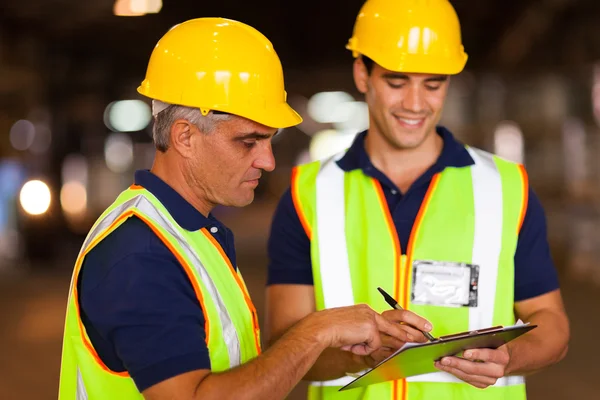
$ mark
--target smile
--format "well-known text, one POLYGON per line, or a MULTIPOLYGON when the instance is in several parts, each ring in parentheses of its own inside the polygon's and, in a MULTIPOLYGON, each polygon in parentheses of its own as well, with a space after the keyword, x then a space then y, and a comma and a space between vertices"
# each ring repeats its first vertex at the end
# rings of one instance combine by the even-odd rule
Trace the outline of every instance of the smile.
POLYGON ((395 116, 396 120, 403 126, 410 129, 413 129, 421 127, 424 123, 425 122, 425 118, 413 119, 406 118, 402 118, 397 116, 395 116))

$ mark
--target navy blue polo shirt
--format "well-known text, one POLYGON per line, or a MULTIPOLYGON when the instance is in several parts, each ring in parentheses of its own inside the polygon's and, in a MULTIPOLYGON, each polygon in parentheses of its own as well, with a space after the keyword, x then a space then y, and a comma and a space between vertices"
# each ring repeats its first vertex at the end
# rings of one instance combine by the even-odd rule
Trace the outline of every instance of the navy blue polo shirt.
MULTIPOLYGON (((211 368, 205 337, 203 313, 190 281, 176 258, 144 222, 135 217, 131 217, 90 251, 84 261, 79 281, 80 304, 82 320, 92 343, 102 361, 113 371, 128 371, 140 391, 174 376, 194 370, 211 368)), ((206 227, 220 244, 234 266, 236 265, 233 236, 230 230, 210 215, 205 217, 168 185, 150 171, 136 171, 135 183, 150 191, 167 209, 179 225, 190 232, 206 227)))
MULTIPOLYGON (((406 193, 402 193, 392 181, 372 164, 363 144, 367 131, 358 135, 345 155, 338 161, 338 165, 345 171, 360 169, 368 176, 376 179, 381 183, 398 235, 403 251, 408 248, 408 240, 416 217, 433 176, 447 167, 467 167, 475 163, 462 143, 458 142, 448 130, 438 126, 437 133, 443 138, 443 149, 435 164, 416 180, 406 193)), ((556 271, 549 248, 545 215, 541 203, 531 188, 529 188, 528 203, 525 217, 519 234, 517 247, 514 258, 515 266, 515 301, 521 301, 541 295, 557 289, 559 285, 556 271)), ((268 273, 268 285, 279 284, 302 284, 313 285, 313 280, 310 253, 310 242, 302 226, 293 204, 289 188, 281 198, 273 218, 268 245, 269 264, 268 273)))

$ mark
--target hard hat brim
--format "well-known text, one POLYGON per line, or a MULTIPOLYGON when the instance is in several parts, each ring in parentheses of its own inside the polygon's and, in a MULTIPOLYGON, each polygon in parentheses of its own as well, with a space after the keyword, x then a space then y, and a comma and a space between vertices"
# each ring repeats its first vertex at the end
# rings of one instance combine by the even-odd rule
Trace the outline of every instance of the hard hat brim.
POLYGON ((214 105, 199 106, 195 104, 187 104, 181 101, 174 101, 173 99, 159 98, 155 98, 149 95, 144 85, 140 85, 137 89, 138 93, 149 98, 171 104, 174 104, 208 111, 212 110, 224 112, 243 117, 266 126, 279 129, 291 127, 300 124, 303 120, 301 116, 286 102, 279 103, 270 107, 266 107, 258 110, 244 110, 244 112, 236 112, 235 107, 230 107, 222 105, 214 105))
POLYGON ((244 116, 244 117, 269 127, 276 128, 288 128, 300 124, 303 120, 301 116, 287 103, 282 103, 273 107, 264 114, 266 115, 256 116, 244 116))

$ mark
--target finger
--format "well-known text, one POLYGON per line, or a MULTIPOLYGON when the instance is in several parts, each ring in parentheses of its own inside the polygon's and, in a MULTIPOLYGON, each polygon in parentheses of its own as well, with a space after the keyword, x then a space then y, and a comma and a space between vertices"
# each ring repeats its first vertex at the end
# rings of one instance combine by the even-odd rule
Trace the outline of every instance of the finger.
POLYGON ((406 341, 403 341, 395 337, 382 333, 381 336, 382 347, 393 349, 398 349, 404 345, 406 341))
POLYGON ((455 376, 463 381, 468 383, 476 387, 481 388, 486 388, 495 384, 497 379, 492 377, 479 375, 475 375, 469 374, 457 368, 446 366, 439 362, 435 362, 434 366, 440 370, 451 374, 455 376))
POLYGON ((424 343, 428 341, 427 339, 422 332, 408 325, 400 325, 400 328, 406 332, 407 338, 409 342, 415 342, 424 343))
POLYGON ((399 348, 403 346, 407 342, 414 342, 423 343, 427 342, 427 338, 423 334, 422 332, 414 328, 407 325, 401 325, 395 324, 399 337, 392 336, 382 333, 382 339, 385 346, 399 348))
POLYGON ((482 362, 476 362, 455 357, 444 357, 441 361, 441 365, 448 367, 457 369, 469 375, 476 375, 489 377, 497 379, 503 376, 505 370, 500 366, 494 363, 482 362))
POLYGON ((383 317, 391 321, 404 323, 412 326, 420 330, 428 332, 432 330, 432 325, 429 321, 410 311, 406 310, 389 310, 382 313, 383 317))
POLYGON ((510 360, 508 353, 505 349, 501 348, 497 349, 474 349, 466 350, 463 354, 464 358, 472 361, 479 360, 486 362, 497 364, 502 366, 506 366, 510 360))
POLYGON ((390 336, 395 338, 401 341, 405 342, 412 341, 408 337, 407 332, 397 323, 393 323, 388 320, 380 315, 375 314, 375 320, 377 324, 379 331, 390 336))

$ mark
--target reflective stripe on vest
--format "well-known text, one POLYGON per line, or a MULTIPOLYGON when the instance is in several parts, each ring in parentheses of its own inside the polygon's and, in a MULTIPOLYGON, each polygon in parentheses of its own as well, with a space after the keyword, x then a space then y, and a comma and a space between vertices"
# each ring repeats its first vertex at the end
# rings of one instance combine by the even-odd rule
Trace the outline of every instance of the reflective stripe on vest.
MULTIPOLYGON (((491 155, 481 150, 467 148, 475 163, 471 168, 473 187, 475 223, 472 263, 480 266, 479 274, 478 305, 469 309, 469 331, 492 326, 499 258, 501 252, 503 220, 502 185, 500 174, 491 155)), ((316 179, 316 224, 318 235, 319 268, 325 309, 356 304, 353 292, 346 240, 345 173, 335 162, 343 156, 344 152, 323 161, 316 179)), ((408 378, 409 382, 464 382, 446 372, 437 372, 408 378)), ((310 383, 315 386, 343 386, 355 379, 351 377, 343 377, 335 380, 310 383)), ((495 386, 506 386, 524 384, 524 378, 519 376, 499 378, 495 386)))
POLYGON ((86 400, 89 398, 88 397, 84 382, 79 368, 77 368, 77 379, 76 396, 76 400, 86 400))
POLYGON ((212 279, 206 270, 197 254, 195 253, 188 242, 180 234, 177 228, 143 195, 137 195, 114 209, 93 227, 87 237, 81 250, 82 254, 91 246, 101 233, 109 227, 124 213, 130 208, 135 207, 150 217, 165 230, 174 237, 177 242, 181 247, 188 258, 193 261, 193 265, 201 277, 203 283, 208 291, 210 296, 217 308, 223 332, 223 339, 226 343, 230 362, 230 369, 241 364, 241 355, 240 342, 236 330, 222 299, 219 294, 212 279))

